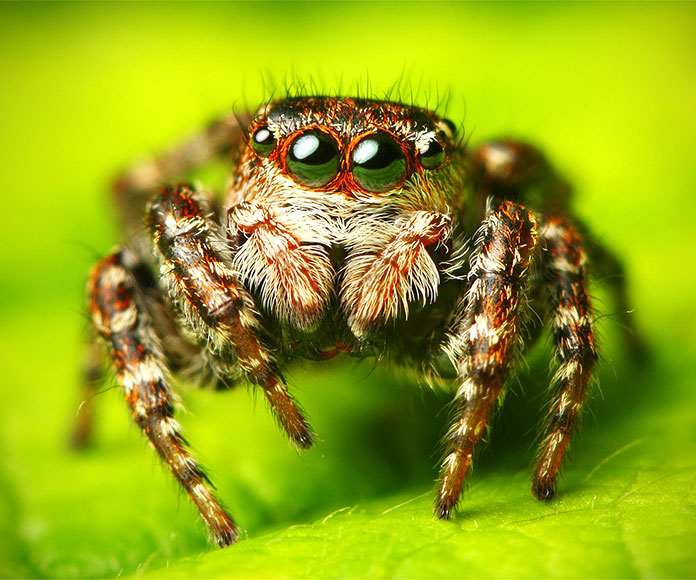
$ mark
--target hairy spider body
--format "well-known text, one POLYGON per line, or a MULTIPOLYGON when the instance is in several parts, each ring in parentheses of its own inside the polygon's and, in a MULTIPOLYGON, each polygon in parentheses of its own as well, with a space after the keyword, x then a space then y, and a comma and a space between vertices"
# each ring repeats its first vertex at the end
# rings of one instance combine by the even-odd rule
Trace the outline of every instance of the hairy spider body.
MULTIPOLYGON (((434 512, 444 519, 456 507, 471 460, 521 347, 527 302, 534 300, 548 315, 558 360, 554 396, 531 487, 538 500, 552 499, 561 461, 586 393, 597 355, 587 288, 586 257, 582 239, 568 214, 569 188, 534 147, 510 141, 488 142, 470 153, 456 138, 452 123, 427 110, 383 101, 344 98, 304 97, 285 99, 262 107, 249 121, 226 117, 177 149, 133 168, 117 182, 116 191, 128 233, 126 243, 96 265, 90 276, 88 294, 94 329, 105 345, 136 422, 198 508, 218 544, 224 547, 238 539, 238 528, 216 498, 205 475, 187 448, 173 417, 172 373, 217 377, 226 384, 243 379, 261 388, 285 433, 301 449, 311 446, 314 434, 286 388, 281 371, 297 359, 321 359, 344 353, 360 357, 388 357, 435 375, 457 377, 454 409, 434 512), (229 155, 234 169, 223 197, 214 197, 185 183, 169 183, 217 155, 229 155)), ((596 244, 595 251, 608 265, 618 263, 596 244)), ((624 303, 624 288, 617 278, 616 295, 624 303)))

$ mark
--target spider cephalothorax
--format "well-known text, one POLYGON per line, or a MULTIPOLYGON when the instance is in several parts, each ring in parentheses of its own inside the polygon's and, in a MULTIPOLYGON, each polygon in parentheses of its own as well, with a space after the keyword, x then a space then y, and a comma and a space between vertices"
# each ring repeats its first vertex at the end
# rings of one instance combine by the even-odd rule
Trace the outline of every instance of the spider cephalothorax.
MULTIPOLYGON (((391 358, 429 373, 456 377, 455 409, 441 471, 435 512, 446 518, 457 503, 474 449, 485 429, 522 343, 521 321, 529 302, 545 314, 554 336, 558 367, 548 423, 534 473, 533 492, 541 501, 553 497, 561 460, 585 396, 597 355, 586 280, 586 255, 581 237, 568 214, 569 188, 533 146, 507 141, 488 142, 469 154, 450 122, 427 110, 383 101, 343 98, 308 97, 286 99, 263 106, 250 121, 227 116, 181 147, 132 169, 116 183, 128 235, 123 245, 96 265, 89 279, 89 306, 96 333, 104 343, 135 420, 198 508, 220 546, 237 540, 238 528, 218 502, 198 464, 186 448, 174 418, 170 374, 216 376, 224 385, 243 379, 261 388, 288 437, 300 447, 310 447, 313 438, 310 426, 286 390, 281 370, 298 359, 321 359, 340 353, 391 358), (224 194, 216 197, 185 183, 168 183, 218 155, 228 155, 234 168, 224 194)), ((603 248, 592 245, 602 264, 617 264, 603 248)), ((620 278, 615 278, 618 299, 624 300, 620 278)))

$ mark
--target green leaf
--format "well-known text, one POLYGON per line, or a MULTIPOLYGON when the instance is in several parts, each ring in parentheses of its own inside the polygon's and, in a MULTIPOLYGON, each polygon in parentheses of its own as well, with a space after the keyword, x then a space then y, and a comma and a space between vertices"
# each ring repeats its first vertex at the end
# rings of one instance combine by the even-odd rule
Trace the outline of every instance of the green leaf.
MULTIPOLYGON (((558 500, 541 505, 529 494, 532 430, 539 425, 543 367, 520 379, 528 396, 513 391, 506 398, 485 453, 480 457, 459 514, 449 522, 431 516, 438 436, 443 432, 445 397, 404 382, 399 385, 361 365, 297 372, 290 378, 321 436, 316 448, 302 455, 289 448, 266 412, 242 389, 230 393, 192 392, 184 388, 187 413, 180 418, 227 503, 249 534, 239 544, 221 551, 206 545, 196 514, 152 456, 136 429, 129 426, 126 411, 115 389, 100 395, 97 441, 93 449, 81 455, 63 448, 70 417, 69 406, 35 401, 35 392, 21 388, 6 413, 5 432, 14 443, 14 453, 4 454, 13 477, 3 476, 3 505, 12 511, 6 530, 3 564, 7 576, 85 577, 121 573, 160 577, 682 577, 693 569, 694 493, 693 395, 682 391, 678 361, 635 373, 628 366, 616 367, 617 378, 602 373, 604 401, 594 401, 595 419, 588 416, 562 480, 558 500), (28 407, 43 420, 41 430, 25 418, 28 407), (661 383, 660 394, 650 386, 661 383)), ((66 352, 77 354, 69 342, 46 361, 50 369, 65 369, 66 352)), ((21 339, 26 318, 11 324, 12 335, 21 339)), ((53 318, 50 328, 59 329, 65 322, 66 316, 53 318)), ((34 377, 42 384, 51 384, 51 372, 34 377)), ((21 367, 31 368, 30 354, 25 352, 21 367)), ((21 384, 22 376, 14 376, 11 384, 21 384)))

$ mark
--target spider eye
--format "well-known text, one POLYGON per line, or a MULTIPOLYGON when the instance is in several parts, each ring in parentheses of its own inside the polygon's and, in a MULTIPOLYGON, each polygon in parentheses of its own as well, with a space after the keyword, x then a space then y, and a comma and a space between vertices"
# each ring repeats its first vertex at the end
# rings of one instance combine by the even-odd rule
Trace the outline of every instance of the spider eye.
POLYGON ((275 147, 276 145, 276 139, 272 132, 267 127, 263 126, 253 134, 251 141, 251 146, 254 152, 263 157, 268 157, 275 147))
POLYGON ((440 125, 441 130, 448 139, 454 139, 458 133, 458 129, 456 125, 452 121, 448 119, 442 119, 440 125))
POLYGON ((290 145, 286 161, 289 172, 298 183, 309 187, 321 187, 331 182, 338 173, 339 165, 337 146, 335 142, 331 137, 319 130, 311 130, 296 137, 290 145))
POLYGON ((364 190, 375 193, 380 193, 388 191, 396 187, 404 180, 406 173, 406 160, 402 150, 394 140, 386 135, 374 134, 363 138, 356 146, 352 153, 351 170, 355 180, 364 190))
POLYGON ((421 164, 425 169, 435 169, 441 165, 444 160, 445 154, 441 144, 437 140, 433 139, 422 148, 418 152, 421 164))

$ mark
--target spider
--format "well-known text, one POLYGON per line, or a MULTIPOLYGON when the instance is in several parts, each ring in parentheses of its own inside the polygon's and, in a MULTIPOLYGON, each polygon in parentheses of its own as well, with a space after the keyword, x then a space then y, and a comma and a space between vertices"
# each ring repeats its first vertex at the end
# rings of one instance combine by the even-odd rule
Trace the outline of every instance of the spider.
MULTIPOLYGON (((420 369, 426 377, 444 377, 456 384, 452 417, 437 486, 435 515, 447 519, 457 505, 477 445, 523 347, 523 339, 538 336, 543 317, 552 331, 557 363, 553 395, 532 478, 532 494, 542 502, 554 498, 559 468, 585 398, 598 356, 587 279, 588 254, 609 280, 622 316, 627 315, 625 289, 618 260, 589 236, 569 214, 570 188, 535 146, 508 140, 489 141, 469 150, 453 123, 424 108, 371 99, 303 96, 266 103, 252 117, 226 116, 177 148, 135 166, 118 179, 114 188, 125 226, 125 242, 95 265, 88 280, 88 305, 95 335, 104 347, 134 419, 180 485, 192 499, 218 546, 232 545, 239 537, 239 528, 217 498, 206 475, 190 451, 173 416, 177 400, 171 386, 174 375, 230 385, 243 380, 261 389, 285 434, 302 449, 312 446, 313 430, 286 387, 282 371, 298 359, 322 360, 340 354, 391 360, 420 369), (233 169, 222 196, 177 180, 216 158, 230 159, 233 169)), ((86 418, 77 439, 86 438, 86 418)))

